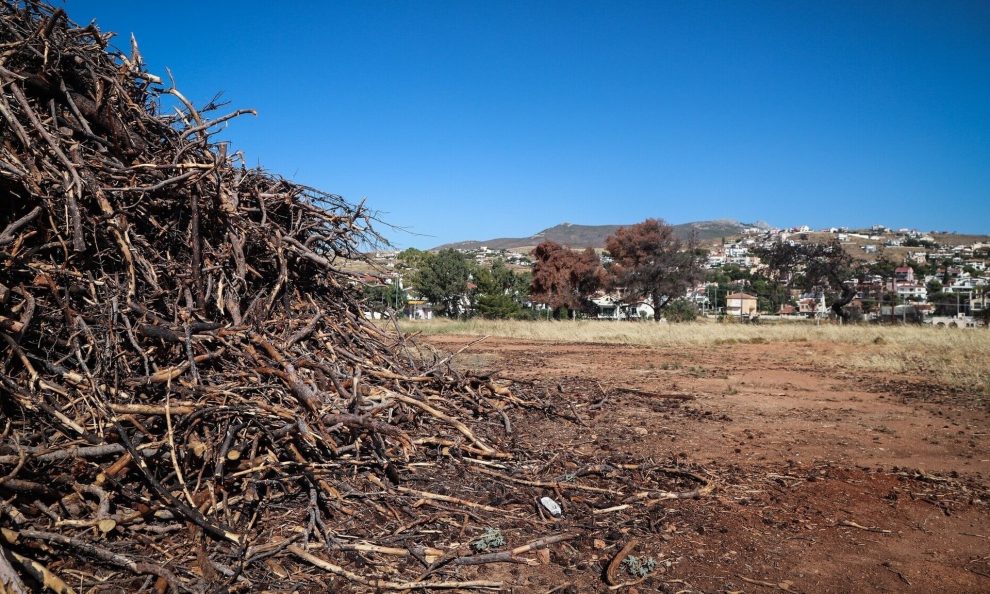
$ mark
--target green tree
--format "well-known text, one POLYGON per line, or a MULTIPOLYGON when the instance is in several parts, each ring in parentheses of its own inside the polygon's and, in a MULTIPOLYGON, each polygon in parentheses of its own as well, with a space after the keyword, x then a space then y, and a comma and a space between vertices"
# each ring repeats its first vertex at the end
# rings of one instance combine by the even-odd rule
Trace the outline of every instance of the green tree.
POLYGON ((760 277, 754 279, 750 285, 750 290, 755 293, 758 299, 758 307, 759 311, 771 313, 776 313, 780 307, 790 301, 790 292, 786 287, 765 278, 760 277))
POLYGON ((397 254, 396 259, 400 267, 413 270, 417 269, 425 258, 431 254, 415 248, 408 248, 397 254))
POLYGON ((517 316, 521 310, 520 304, 511 296, 507 294, 479 294, 476 300, 476 309, 481 316, 491 319, 498 319, 511 318, 517 316))
POLYGON ((533 274, 529 270, 515 273, 513 291, 519 301, 521 302, 527 299, 530 295, 530 290, 533 274))
POLYGON ((928 302, 932 304, 935 308, 935 315, 946 316, 953 316, 957 313, 961 300, 957 294, 938 291, 940 292, 929 293, 928 298, 928 302))
POLYGON ((472 303, 480 315, 489 318, 500 318, 517 317, 522 309, 522 302, 529 290, 530 273, 518 274, 511 269, 501 260, 497 260, 487 267, 475 265, 472 271, 473 280, 475 287, 471 293, 472 303))
POLYGON ((827 302, 835 315, 843 320, 849 318, 844 309, 855 297, 857 290, 849 281, 861 275, 861 264, 845 251, 838 239, 828 243, 812 243, 791 245, 783 242, 758 250, 757 254, 767 266, 768 279, 790 279, 788 285, 799 287, 805 291, 818 290, 825 292, 827 302), (794 274, 796 270, 801 270, 801 274, 794 274))
POLYGON ((986 307, 986 301, 988 288, 984 286, 978 290, 978 292, 972 295, 970 305, 970 312, 978 319, 982 321, 985 325, 990 326, 990 307, 986 307), (973 311, 972 306, 974 300, 979 300, 982 306, 979 311, 973 311))
POLYGON ((932 273, 931 268, 927 263, 921 263, 911 260, 906 263, 914 270, 915 278, 920 280, 926 275, 932 273))
POLYGON ((894 272, 898 265, 894 262, 885 256, 883 256, 867 266, 866 272, 870 274, 878 275, 886 279, 890 279, 894 277, 894 272))
POLYGON ((461 312, 461 301, 467 294, 471 267, 466 257, 455 249, 445 249, 435 253, 425 252, 418 260, 418 265, 411 281, 418 291, 444 314, 450 317, 456 317, 461 312))
POLYGON ((686 322, 695 320, 698 315, 698 311, 696 305, 686 299, 680 298, 671 301, 664 310, 664 318, 671 322, 686 322))
POLYGON ((384 313, 391 310, 400 311, 404 310, 408 301, 408 297, 405 291, 399 287, 397 283, 392 284, 376 285, 371 285, 364 287, 363 292, 365 305, 370 311, 384 313))
POLYGON ((732 281, 739 280, 750 280, 752 276, 749 270, 738 265, 730 263, 729 264, 725 264, 721 267, 721 271, 732 281))
POLYGON ((477 288, 477 292, 481 294, 511 294, 515 289, 517 280, 513 271, 506 266, 502 260, 497 260, 487 267, 475 265, 472 271, 473 280, 477 288))
POLYGON ((705 272, 705 280, 710 283, 714 282, 720 285, 727 285, 732 280, 730 276, 724 272, 721 267, 714 269, 705 272))

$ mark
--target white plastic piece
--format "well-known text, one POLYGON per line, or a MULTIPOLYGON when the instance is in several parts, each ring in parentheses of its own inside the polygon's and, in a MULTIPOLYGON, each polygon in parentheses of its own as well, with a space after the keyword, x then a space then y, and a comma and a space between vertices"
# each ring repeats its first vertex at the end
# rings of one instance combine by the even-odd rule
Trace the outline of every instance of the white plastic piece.
POLYGON ((549 497, 542 497, 540 500, 541 505, 554 517, 558 517, 562 514, 562 510, 558 503, 549 497))

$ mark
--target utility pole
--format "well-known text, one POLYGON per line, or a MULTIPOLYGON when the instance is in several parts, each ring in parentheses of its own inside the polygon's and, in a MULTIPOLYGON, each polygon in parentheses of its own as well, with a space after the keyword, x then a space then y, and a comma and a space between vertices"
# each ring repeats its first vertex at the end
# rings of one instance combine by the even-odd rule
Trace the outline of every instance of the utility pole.
POLYGON ((882 325, 883 314, 882 310, 883 304, 883 295, 884 291, 883 282, 882 280, 880 286, 878 293, 878 307, 877 318, 878 324, 882 325))

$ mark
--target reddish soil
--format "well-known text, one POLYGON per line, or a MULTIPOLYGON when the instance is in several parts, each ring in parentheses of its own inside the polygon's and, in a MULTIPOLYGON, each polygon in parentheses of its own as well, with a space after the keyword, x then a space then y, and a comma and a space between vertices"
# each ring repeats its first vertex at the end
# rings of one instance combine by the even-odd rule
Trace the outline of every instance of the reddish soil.
MULTIPOLYGON (((601 573, 617 550, 634 535, 639 539, 638 554, 658 559, 660 571, 625 592, 990 592, 990 448, 990 417, 984 400, 918 379, 834 370, 819 362, 837 346, 826 344, 745 344, 674 348, 545 343, 489 338, 460 354, 458 366, 475 371, 501 370, 501 376, 553 387, 570 403, 559 415, 529 414, 514 419, 514 438, 520 448, 548 452, 547 468, 576 468, 572 460, 653 460, 688 465, 715 478, 717 489, 708 497, 672 501, 653 510, 634 527, 588 518, 571 521, 599 526, 603 537, 595 543, 554 545, 549 562, 538 567, 491 565, 477 569, 478 577, 506 579, 516 592, 607 592, 601 573), (696 397, 684 402, 616 390, 617 386, 696 397), (603 404, 599 385, 611 395, 603 404)), ((435 346, 453 352, 475 338, 446 336, 427 339, 435 346)))

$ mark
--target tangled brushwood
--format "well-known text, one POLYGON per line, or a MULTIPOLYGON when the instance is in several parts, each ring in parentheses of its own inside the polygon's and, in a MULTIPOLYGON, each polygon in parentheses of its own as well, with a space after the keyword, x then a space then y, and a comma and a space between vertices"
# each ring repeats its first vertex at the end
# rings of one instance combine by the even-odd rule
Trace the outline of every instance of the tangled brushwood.
POLYGON ((359 283, 335 264, 378 239, 365 208, 247 167, 211 136, 237 112, 213 117, 217 104, 197 110, 173 85, 145 71, 137 47, 119 53, 95 26, 77 27, 60 11, 39 2, 0 0, 0 394, 0 591, 320 591, 499 587, 501 582, 472 579, 468 568, 489 562, 520 561, 522 554, 576 537, 576 533, 536 515, 535 495, 580 492, 587 513, 629 514, 647 504, 683 496, 660 488, 672 480, 690 496, 709 489, 698 475, 596 464, 575 472, 567 484, 540 482, 532 463, 497 440, 512 430, 506 410, 523 407, 549 414, 553 405, 488 377, 457 374, 441 358, 412 357, 399 333, 386 332, 362 317, 359 283), (471 556, 469 544, 484 526, 512 526, 530 542, 509 550, 471 556), (629 496, 613 485, 634 475, 639 493, 629 496), (519 493, 497 504, 492 497, 508 485, 519 493), (574 477, 593 477, 598 487, 575 482, 574 477))

